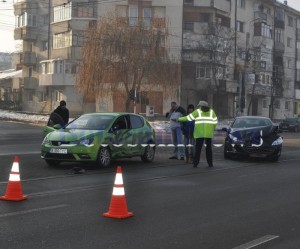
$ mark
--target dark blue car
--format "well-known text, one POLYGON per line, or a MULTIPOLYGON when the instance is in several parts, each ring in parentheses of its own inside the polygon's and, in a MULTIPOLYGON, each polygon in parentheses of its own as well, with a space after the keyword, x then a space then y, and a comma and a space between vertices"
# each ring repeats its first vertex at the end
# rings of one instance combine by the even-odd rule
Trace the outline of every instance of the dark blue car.
POLYGON ((278 125, 274 124, 269 118, 257 116, 243 116, 235 118, 231 125, 227 128, 221 129, 226 132, 224 147, 224 158, 228 159, 234 156, 253 157, 260 158, 264 158, 268 159, 272 161, 277 161, 281 154, 283 138, 278 134, 282 132, 278 125))

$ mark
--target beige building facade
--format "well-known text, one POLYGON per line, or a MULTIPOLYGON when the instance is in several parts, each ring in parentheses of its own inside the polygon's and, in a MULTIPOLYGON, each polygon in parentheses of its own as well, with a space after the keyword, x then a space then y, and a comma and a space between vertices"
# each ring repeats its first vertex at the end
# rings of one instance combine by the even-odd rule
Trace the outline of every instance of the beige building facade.
POLYGON ((16 18, 15 39, 23 41, 23 51, 19 58, 23 73, 23 87, 22 98, 24 110, 32 112, 49 113, 57 106, 60 100, 65 99, 72 116, 93 111, 120 111, 124 105, 124 97, 118 95, 99 99, 92 103, 87 101, 76 91, 75 80, 80 61, 84 30, 111 10, 115 10, 133 22, 137 18, 151 18, 158 16, 168 20, 170 34, 169 45, 170 55, 181 63, 181 84, 174 97, 166 97, 163 92, 145 93, 145 103, 140 103, 137 111, 143 113, 147 105, 155 105, 155 112, 162 115, 170 109, 170 100, 175 100, 184 107, 191 103, 196 105, 200 99, 209 101, 220 117, 233 117, 237 115, 260 115, 280 119, 298 114, 300 71, 300 13, 286 5, 273 0, 160 0, 139 1, 135 0, 113 1, 97 1, 79 0, 66 2, 61 0, 43 2, 35 0, 15 0, 14 9, 16 18))

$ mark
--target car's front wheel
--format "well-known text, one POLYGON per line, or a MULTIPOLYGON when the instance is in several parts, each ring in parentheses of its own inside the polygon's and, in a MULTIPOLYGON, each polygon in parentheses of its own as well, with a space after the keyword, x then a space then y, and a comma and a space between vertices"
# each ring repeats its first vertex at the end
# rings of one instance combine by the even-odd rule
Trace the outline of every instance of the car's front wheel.
POLYGON ((224 146, 224 158, 226 159, 230 159, 230 156, 228 152, 227 151, 227 147, 225 143, 224 146))
POLYGON ((111 151, 110 151, 109 147, 101 147, 98 154, 98 158, 97 160, 100 167, 106 167, 110 166, 112 159, 111 151))
POLYGON ((60 163, 60 161, 56 160, 46 160, 48 159, 45 160, 48 165, 49 166, 53 166, 51 167, 55 166, 58 166, 60 163))
POLYGON ((145 162, 152 162, 154 160, 155 154, 155 146, 153 146, 147 145, 145 148, 144 153, 141 157, 142 161, 145 162))
POLYGON ((281 154, 281 150, 276 154, 271 156, 269 159, 271 162, 277 162, 279 159, 281 154))

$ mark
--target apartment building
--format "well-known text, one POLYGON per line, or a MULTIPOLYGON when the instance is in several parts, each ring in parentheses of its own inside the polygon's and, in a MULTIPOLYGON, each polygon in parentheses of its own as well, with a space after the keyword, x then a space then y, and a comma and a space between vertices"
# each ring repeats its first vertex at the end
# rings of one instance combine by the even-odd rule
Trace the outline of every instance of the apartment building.
MULTIPOLYGON (((20 56, 18 64, 22 64, 23 74, 23 106, 25 110, 35 112, 51 112, 63 98, 66 102, 72 115, 92 111, 123 111, 125 95, 116 93, 111 97, 98 99, 91 103, 84 99, 75 89, 75 79, 81 56, 81 49, 85 30, 98 19, 109 12, 117 10, 125 17, 135 21, 140 18, 150 19, 156 16, 167 18, 171 26, 173 37, 170 43, 170 50, 171 56, 180 58, 181 47, 182 1, 151 1, 96 1, 76 0, 72 1, 52 0, 45 2, 34 0, 15 0, 14 5, 16 20, 15 39, 23 41, 23 52, 20 56)), ((170 108, 170 99, 164 99, 161 91, 149 93, 143 92, 145 103, 138 103, 138 112, 145 112, 146 104, 153 104, 157 112, 162 113, 170 108)))
POLYGON ((181 84, 175 97, 166 98, 163 92, 144 93, 146 101, 139 104, 137 111, 144 112, 146 103, 155 105, 155 112, 162 114, 169 110, 171 100, 176 100, 183 106, 190 104, 197 104, 200 99, 209 101, 220 117, 233 117, 237 115, 258 115, 269 116, 275 119, 280 119, 298 114, 300 109, 300 61, 299 57, 300 49, 300 13, 289 7, 287 2, 283 4, 273 0, 158 0, 140 1, 136 0, 110 1, 97 1, 81 0, 69 1, 55 0, 44 2, 33 0, 15 0, 14 5, 16 20, 15 39, 23 40, 23 52, 20 58, 23 71, 23 105, 25 110, 35 112, 51 112, 62 98, 66 100, 71 113, 76 114, 89 111, 119 111, 123 108, 126 95, 116 92, 113 96, 99 99, 91 103, 84 99, 75 89, 75 79, 80 61, 84 30, 102 16, 112 10, 116 10, 133 23, 138 18, 153 18, 154 16, 167 19, 171 34, 169 52, 175 58, 181 58, 181 84))

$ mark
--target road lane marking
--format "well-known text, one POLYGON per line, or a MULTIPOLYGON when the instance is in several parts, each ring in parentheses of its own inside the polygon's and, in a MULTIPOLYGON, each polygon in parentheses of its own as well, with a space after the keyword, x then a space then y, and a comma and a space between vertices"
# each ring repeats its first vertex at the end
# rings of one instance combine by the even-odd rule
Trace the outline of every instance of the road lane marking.
POLYGON ((272 235, 267 235, 265 236, 264 236, 260 238, 249 242, 245 244, 241 245, 237 247, 232 248, 234 249, 249 249, 265 243, 275 239, 279 237, 280 236, 272 235))
POLYGON ((35 154, 39 154, 42 152, 40 151, 30 151, 26 152, 15 152, 9 153, 11 152, 5 153, 0 153, 0 156, 4 156, 17 155, 26 155, 35 154))
POLYGON ((7 217, 15 216, 19 215, 32 213, 37 212, 45 211, 50 210, 61 208, 67 207, 69 205, 63 204, 60 205, 52 206, 41 208, 32 209, 23 211, 7 213, 3 214, 0 215, 0 218, 7 217))

